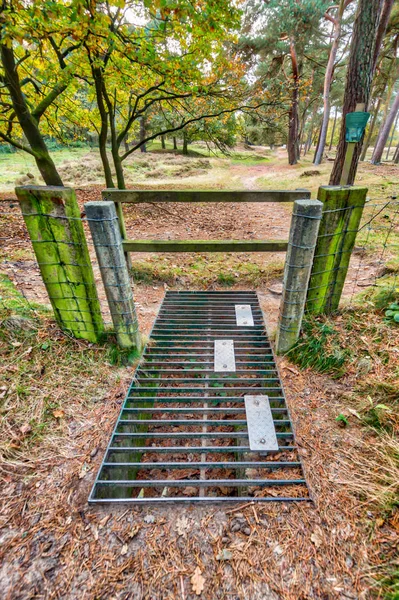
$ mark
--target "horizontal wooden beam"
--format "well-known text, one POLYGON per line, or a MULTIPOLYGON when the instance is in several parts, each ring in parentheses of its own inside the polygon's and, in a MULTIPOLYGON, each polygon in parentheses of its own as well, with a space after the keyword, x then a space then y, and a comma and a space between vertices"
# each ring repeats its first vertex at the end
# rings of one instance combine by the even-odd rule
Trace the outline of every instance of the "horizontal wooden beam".
POLYGON ((300 199, 309 199, 311 194, 309 190, 304 189, 290 190, 275 190, 255 191, 241 190, 237 191, 225 190, 194 191, 186 190, 129 190, 107 189, 102 191, 102 197, 106 200, 113 200, 114 202, 129 203, 180 202, 194 203, 217 202, 291 202, 300 199))
POLYGON ((288 242, 284 240, 204 240, 125 240, 123 243, 123 248, 125 252, 168 252, 172 253, 181 252, 191 252, 195 253, 210 252, 285 252, 288 246, 288 242))

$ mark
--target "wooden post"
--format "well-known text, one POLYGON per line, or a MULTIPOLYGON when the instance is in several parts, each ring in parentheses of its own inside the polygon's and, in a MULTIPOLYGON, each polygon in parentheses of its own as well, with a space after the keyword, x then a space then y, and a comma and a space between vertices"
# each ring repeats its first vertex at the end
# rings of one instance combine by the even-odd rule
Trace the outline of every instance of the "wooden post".
POLYGON ((277 353, 281 354, 287 352, 295 343, 299 336, 304 310, 308 285, 323 205, 319 200, 296 200, 293 209, 285 268, 283 296, 282 296, 276 342, 277 353))
POLYGON ((61 328, 70 332, 77 338, 82 338, 95 343, 103 330, 102 317, 84 231, 74 190, 70 188, 38 186, 22 186, 15 189, 39 266, 57 321, 61 328))
POLYGON ((320 226, 308 291, 306 306, 307 311, 314 313, 329 313, 334 311, 338 308, 349 265, 349 263, 366 200, 367 188, 355 186, 348 187, 330 186, 321 186, 318 192, 318 199, 323 202, 323 216, 320 226))
POLYGON ((113 201, 99 201, 85 203, 85 209, 91 232, 112 318, 119 345, 124 348, 134 347, 141 350, 141 342, 134 302, 131 283, 127 266, 124 255, 122 239, 115 205, 113 201))

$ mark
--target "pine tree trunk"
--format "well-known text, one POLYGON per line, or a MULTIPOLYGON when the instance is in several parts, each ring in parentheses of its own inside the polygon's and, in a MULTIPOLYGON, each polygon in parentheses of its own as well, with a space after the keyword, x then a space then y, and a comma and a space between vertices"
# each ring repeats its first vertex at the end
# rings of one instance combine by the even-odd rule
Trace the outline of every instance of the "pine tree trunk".
POLYGON ((394 153, 393 161, 395 164, 399 164, 399 142, 394 153))
MULTIPOLYGON (((358 104, 364 104, 367 111, 374 70, 374 64, 375 42, 381 10, 381 0, 359 0, 354 24, 346 82, 342 121, 337 153, 330 179, 330 185, 339 185, 343 169, 347 145, 345 139, 345 118, 348 112, 353 112, 358 104)), ((350 186, 354 182, 361 150, 361 142, 355 148, 349 174, 348 183, 350 186)))
POLYGON ((377 165, 381 163, 382 156, 386 143, 388 139, 391 128, 396 118, 396 116, 399 110, 399 92, 396 96, 390 111, 388 115, 385 123, 384 123, 379 135, 376 146, 375 146, 371 161, 372 164, 377 165))
POLYGON ((334 137, 335 133, 337 119, 337 115, 338 111, 337 107, 335 107, 335 113, 331 135, 329 146, 329 151, 331 151, 333 144, 334 137))
POLYGON ((322 162, 327 136, 327 132, 329 123, 330 111, 330 92, 335 62, 338 50, 342 19, 345 7, 345 0, 340 0, 337 17, 333 21, 334 25, 332 37, 332 44, 326 69, 324 81, 323 96, 324 113, 320 133, 320 137, 313 164, 318 165, 322 162))
POLYGON ((299 159, 299 78, 299 74, 298 63, 294 41, 291 39, 290 46, 291 61, 292 67, 293 79, 293 83, 291 99, 291 104, 289 112, 288 141, 288 160, 290 165, 296 165, 299 159))
POLYGON ((377 104, 369 129, 366 140, 364 142, 361 155, 359 160, 363 161, 366 159, 366 155, 371 142, 372 137, 379 112, 382 100, 382 96, 378 100, 377 104))
POLYGON ((46 184, 50 186, 63 186, 63 182, 49 153, 45 142, 40 132, 37 120, 33 117, 26 101, 25 96, 22 91, 13 50, 12 47, 1 44, 1 60, 4 71, 4 82, 10 94, 13 107, 20 126, 26 138, 33 153, 38 168, 46 184))
POLYGON ((389 160, 389 156, 393 140, 397 126, 399 117, 399 111, 396 116, 395 122, 392 130, 390 138, 386 156, 386 160, 389 160))

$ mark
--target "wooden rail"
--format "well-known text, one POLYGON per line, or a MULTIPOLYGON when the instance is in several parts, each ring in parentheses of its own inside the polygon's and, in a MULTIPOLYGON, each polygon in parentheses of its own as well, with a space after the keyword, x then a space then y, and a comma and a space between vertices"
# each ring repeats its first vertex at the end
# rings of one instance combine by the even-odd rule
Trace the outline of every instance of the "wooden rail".
POLYGON ((166 252, 170 253, 183 252, 192 252, 196 253, 207 252, 285 252, 288 246, 288 242, 284 240, 186 240, 123 240, 123 248, 125 252, 166 252))
POLYGON ((102 199, 111 200, 117 203, 135 203, 176 202, 198 203, 217 202, 293 202, 299 199, 310 199, 310 191, 305 189, 284 190, 246 191, 216 190, 200 191, 178 190, 167 191, 159 190, 128 190, 106 189, 102 191, 102 199))

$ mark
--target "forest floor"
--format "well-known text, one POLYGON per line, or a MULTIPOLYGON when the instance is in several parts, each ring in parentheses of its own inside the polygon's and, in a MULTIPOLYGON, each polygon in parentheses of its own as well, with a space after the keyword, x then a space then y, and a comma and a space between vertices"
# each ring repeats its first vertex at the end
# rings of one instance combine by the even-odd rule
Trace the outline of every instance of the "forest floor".
MULTIPOLYGON (((398 598, 399 493, 398 430, 399 328, 384 320, 384 309, 391 298, 386 292, 397 272, 398 222, 387 208, 373 222, 373 229, 359 238, 345 289, 345 306, 335 317, 307 320, 300 352, 278 360, 313 503, 219 508, 191 506, 103 508, 87 506, 87 498, 135 366, 124 366, 115 346, 96 346, 69 338, 59 331, 50 313, 43 305, 46 301, 24 227, 13 196, 6 188, 0 203, 0 294, 4 308, 0 322, 0 365, 2 507, 0 527, 0 589, 4 599, 50 598, 85 599, 245 599, 277 600, 398 598), (199 566, 205 587, 199 596, 194 591, 192 577, 199 566), (251 535, 233 531, 237 513, 247 522, 251 535)), ((269 332, 273 334, 280 300, 284 255, 175 255, 134 255, 135 293, 142 332, 149 333, 165 289, 257 289, 268 323, 269 332)), ((262 189, 310 188, 314 197, 318 186, 327 183, 331 162, 314 169, 306 158, 298 167, 288 167, 284 154, 257 149, 228 158, 168 158, 157 152, 138 159, 150 166, 132 167, 137 188, 262 189), (146 177, 148 171, 161 171, 161 176, 146 177), (319 174, 301 176, 306 172, 318 170, 319 174)), ((130 238, 206 239, 287 238, 291 207, 283 205, 161 205, 128 206, 125 217, 130 238)), ((364 164, 360 167, 358 183, 368 185, 371 202, 388 202, 399 186, 399 166, 385 165, 379 168, 364 164)), ((72 162, 64 171, 72 173, 80 202, 99 198, 101 186, 72 162)), ((376 210, 368 207, 365 219, 376 210)))

